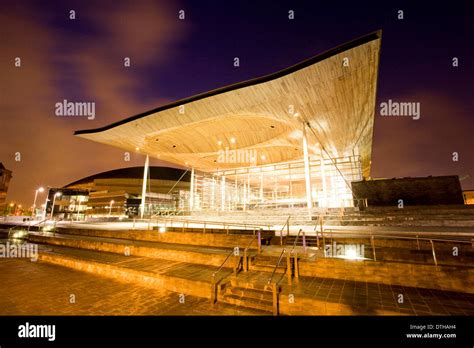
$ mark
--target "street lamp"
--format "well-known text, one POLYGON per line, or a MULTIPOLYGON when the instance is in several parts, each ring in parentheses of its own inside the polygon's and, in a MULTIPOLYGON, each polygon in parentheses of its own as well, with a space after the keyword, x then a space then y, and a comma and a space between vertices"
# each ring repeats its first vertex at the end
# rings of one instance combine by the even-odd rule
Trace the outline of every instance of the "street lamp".
POLYGON ((57 197, 61 196, 61 192, 56 192, 54 195, 53 199, 51 213, 50 218, 52 221, 53 217, 54 208, 56 197, 57 197))
POLYGON ((113 204, 114 204, 114 200, 112 200, 110 201, 109 212, 109 218, 111 216, 111 212, 113 204))
POLYGON ((76 221, 79 221, 80 207, 81 207, 82 197, 80 196, 78 196, 77 201, 77 212, 76 221))
POLYGON ((47 206, 49 199, 50 188, 51 189, 48 185, 47 190, 47 192, 45 202, 43 206, 44 206, 44 209, 42 215, 42 221, 46 221, 47 219, 46 214, 47 216, 47 206))
POLYGON ((35 193, 33 205, 33 215, 35 215, 36 201, 38 193, 39 191, 40 193, 44 192, 44 188, 42 187, 41 187, 37 189, 36 188, 35 193))

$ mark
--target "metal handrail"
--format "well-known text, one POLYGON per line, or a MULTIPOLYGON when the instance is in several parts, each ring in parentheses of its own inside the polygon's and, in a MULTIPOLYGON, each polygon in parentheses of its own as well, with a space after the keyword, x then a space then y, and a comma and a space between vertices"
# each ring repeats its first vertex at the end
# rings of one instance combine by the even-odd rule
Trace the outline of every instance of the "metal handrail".
POLYGON ((286 252, 286 250, 287 249, 283 248, 282 252, 281 252, 278 260, 274 268, 270 277, 267 282, 267 284, 270 284, 277 269, 281 261, 283 256, 286 252))
MULTIPOLYGON (((450 242, 471 244, 472 242, 471 240, 449 239, 434 238, 424 237, 418 237, 419 235, 424 233, 429 235, 429 232, 417 232, 417 235, 413 237, 409 236, 394 235, 382 234, 374 234, 373 232, 365 231, 359 231, 363 234, 353 233, 349 233, 342 231, 335 231, 331 229, 327 229, 333 234, 339 234, 344 235, 351 236, 351 238, 355 238, 373 237, 381 239, 396 239, 417 240, 421 240, 430 241, 430 240, 442 242, 450 242)), ((402 232, 405 233, 410 233, 408 232, 402 232)), ((468 238, 470 236, 465 236, 468 238)), ((473 238, 474 236, 470 237, 473 238)))
POLYGON ((287 238, 289 234, 289 226, 290 228, 289 224, 290 218, 291 216, 289 215, 285 223, 281 229, 280 232, 280 245, 281 245, 284 243, 282 242, 283 238, 283 231, 286 226, 287 228, 287 238))
POLYGON ((27 231, 29 232, 29 230, 31 226, 35 226, 39 225, 44 222, 50 219, 46 219, 38 222, 33 225, 31 225, 31 220, 24 222, 21 224, 16 225, 8 229, 8 238, 10 238, 11 232, 13 232, 16 228, 27 227, 28 227, 27 231))
MULTIPOLYGON (((248 257, 248 251, 252 243, 256 240, 258 240, 258 235, 254 235, 251 239, 249 243, 247 245, 244 250, 244 255, 243 260, 244 266, 244 272, 247 272, 249 268, 248 257)), ((257 256, 261 251, 260 243, 257 247, 257 256)))
POLYGON ((250 247, 251 244, 256 240, 257 240, 258 235, 254 235, 251 239, 249 243, 247 245, 244 250, 244 252, 247 252, 250 247))
MULTIPOLYGON (((217 298, 217 294, 216 293, 217 289, 216 286, 217 284, 215 278, 217 274, 221 271, 225 264, 229 259, 232 254, 234 254, 234 250, 232 250, 227 256, 225 259, 216 271, 212 274, 211 285, 211 298, 212 304, 214 304, 217 298)), ((236 273, 236 268, 234 268, 234 272, 236 273)))
MULTIPOLYGON (((281 259, 283 255, 286 251, 286 248, 285 248, 288 242, 288 239, 287 239, 284 246, 277 263, 274 268, 271 276, 269 279, 267 284, 270 284, 275 272, 279 265, 281 261, 281 259)), ((301 232, 302 232, 302 229, 300 229, 294 242, 293 245, 291 253, 292 253, 295 247, 297 241, 301 232)), ((286 269, 285 272, 286 274, 286 269)))
POLYGON ((290 255, 292 255, 296 246, 298 240, 301 233, 302 232, 304 231, 301 229, 300 229, 296 237, 291 250, 290 253, 290 255))
POLYGON ((181 222, 185 224, 189 225, 189 223, 193 223, 206 225, 216 225, 221 226, 228 229, 228 227, 244 227, 245 230, 247 230, 247 227, 251 227, 249 229, 261 228, 266 227, 270 230, 270 225, 263 226, 259 224, 241 223, 243 224, 221 221, 204 220, 182 219, 168 218, 164 218, 161 216, 155 216, 158 223, 158 220, 176 222, 181 222))
MULTIPOLYGON (((419 233, 414 236, 416 237, 398 235, 376 234, 370 232, 361 234, 349 233, 342 231, 334 231, 330 230, 331 234, 331 240, 333 237, 333 233, 338 233, 342 235, 346 236, 346 238, 368 238, 369 236, 373 254, 373 261, 377 261, 375 247, 375 236, 379 239, 386 239, 405 240, 416 241, 418 250, 420 250, 420 246, 419 242, 420 240, 429 242, 430 244, 433 257, 434 264, 438 267, 438 262, 435 249, 434 242, 451 243, 468 244, 472 244, 474 240, 473 235, 467 236, 470 240, 450 239, 445 239, 429 237, 429 232, 417 232, 419 233), (422 233, 428 236, 419 238, 419 236, 422 233)), ((323 244, 325 245, 324 240, 325 235, 322 233, 323 240, 323 244)))
MULTIPOLYGON (((279 284, 289 270, 289 263, 285 269, 285 270, 277 281, 272 285, 272 281, 277 269, 279 266, 283 257, 286 253, 292 254, 293 253, 297 243, 297 241, 302 231, 302 229, 300 229, 294 242, 291 250, 289 253, 284 247, 283 249, 274 268, 270 277, 267 282, 267 285, 271 285, 272 287, 272 292, 276 292, 276 296, 274 293, 274 299, 273 297, 274 305, 274 314, 278 316, 278 302, 279 284)), ((291 273, 288 273, 289 277, 292 277, 291 273)))
POLYGON ((220 272, 224 266, 224 265, 228 260, 233 253, 234 255, 234 250, 232 250, 227 256, 226 258, 219 267, 212 275, 213 279, 214 279, 218 272, 220 272))

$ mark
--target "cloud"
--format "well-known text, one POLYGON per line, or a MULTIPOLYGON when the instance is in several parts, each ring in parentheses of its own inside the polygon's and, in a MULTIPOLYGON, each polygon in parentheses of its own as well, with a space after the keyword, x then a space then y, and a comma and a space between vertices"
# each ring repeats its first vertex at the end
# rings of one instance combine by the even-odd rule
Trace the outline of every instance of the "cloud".
POLYGON ((121 1, 78 4, 76 22, 58 18, 69 13, 65 8, 49 9, 34 3, 19 5, 13 2, 4 3, 0 15, 0 29, 2 33, 0 100, 0 160, 14 173, 8 198, 29 205, 34 189, 40 185, 61 186, 82 177, 102 171, 116 168, 144 164, 141 156, 132 156, 132 162, 123 162, 123 151, 72 136, 74 130, 98 127, 155 107, 169 101, 160 96, 160 89, 150 93, 146 88, 155 77, 146 72, 152 65, 165 64, 176 54, 174 44, 185 37, 187 28, 177 18, 177 11, 164 3, 151 1, 130 2, 121 1), (81 117, 55 117, 54 104, 64 99, 71 101, 92 101, 96 103, 96 120, 90 121, 81 117), (123 57, 131 57, 132 67, 126 70, 123 65, 123 57), (22 57, 22 68, 14 68, 14 57, 22 57), (14 161, 14 157, 17 152, 21 153, 21 162, 14 161), (146 98, 140 97, 141 93, 153 96, 146 98))

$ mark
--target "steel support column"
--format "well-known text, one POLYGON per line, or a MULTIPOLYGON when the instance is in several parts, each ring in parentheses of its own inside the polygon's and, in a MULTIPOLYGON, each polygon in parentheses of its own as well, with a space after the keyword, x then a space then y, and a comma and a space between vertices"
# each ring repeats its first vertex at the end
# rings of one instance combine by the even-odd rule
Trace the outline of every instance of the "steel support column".
POLYGON ((190 211, 193 211, 194 206, 195 182, 195 175, 194 168, 191 169, 190 187, 190 191, 189 206, 190 211))
POLYGON ((147 154, 145 162, 143 179, 142 192, 141 202, 140 209, 140 215, 143 220, 144 215, 146 198, 146 191, 148 175, 149 163, 149 157, 147 154))
POLYGON ((306 191, 306 195, 307 207, 310 212, 312 208, 312 201, 311 180, 310 170, 309 157, 308 146, 306 134, 306 126, 304 123, 303 128, 303 145, 304 161, 305 175, 306 191))

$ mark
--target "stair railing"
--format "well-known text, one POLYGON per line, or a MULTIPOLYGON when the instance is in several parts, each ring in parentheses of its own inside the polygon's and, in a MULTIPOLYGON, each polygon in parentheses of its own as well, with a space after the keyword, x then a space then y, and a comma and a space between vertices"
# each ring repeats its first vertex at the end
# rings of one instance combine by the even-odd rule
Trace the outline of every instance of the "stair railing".
POLYGON ((317 244, 317 246, 318 250, 320 246, 319 235, 320 233, 323 240, 323 250, 325 246, 324 226, 324 217, 322 213, 321 213, 318 218, 318 222, 315 226, 314 228, 314 232, 316 236, 317 244), (317 228, 318 230, 318 225, 320 227, 320 231, 318 234, 317 228))
MULTIPOLYGON (((278 284, 281 279, 277 282, 272 282, 273 278, 275 274, 276 270, 279 266, 283 257, 286 253, 286 249, 283 249, 279 256, 278 260, 269 278, 265 287, 264 286, 264 290, 268 291, 269 289, 272 293, 272 299, 273 315, 275 316, 279 315, 279 295, 280 289, 278 285, 278 284)), ((283 274, 283 277, 286 272, 288 272, 286 268, 283 274)))
POLYGON ((214 304, 217 302, 217 288, 216 275, 221 271, 228 260, 229 260, 232 255, 234 255, 234 260, 233 273, 236 277, 237 273, 238 265, 237 259, 237 255, 235 255, 235 249, 233 249, 226 257, 224 260, 215 272, 213 272, 211 280, 211 303, 214 304))
MULTIPOLYGON (((378 259, 376 255, 376 245, 375 240, 387 240, 392 239, 399 240, 412 241, 416 243, 416 249, 420 251, 420 241, 429 243, 432 255, 433 262, 435 266, 438 266, 440 260, 437 257, 435 247, 435 242, 440 244, 445 243, 473 244, 473 240, 470 233, 465 234, 464 236, 470 239, 453 239, 445 233, 436 233, 439 235, 448 237, 444 238, 440 237, 436 238, 433 233, 427 232, 398 232, 398 235, 369 232, 359 231, 357 233, 353 233, 342 231, 335 231, 331 229, 328 235, 332 238, 338 234, 346 238, 350 236, 354 236, 357 238, 368 238, 372 251, 372 260, 376 262, 378 259), (423 235, 427 235, 424 238, 423 235)), ((324 256, 327 257, 326 252, 324 252, 324 256)), ((324 233, 323 238, 324 240, 324 233)))
POLYGON ((243 265, 244 272, 247 272, 249 269, 249 259, 248 250, 255 240, 258 240, 259 242, 257 245, 257 254, 259 254, 261 253, 260 234, 260 230, 257 235, 254 235, 251 239, 251 240, 245 248, 244 250, 243 265))
POLYGON ((31 220, 22 224, 17 225, 10 228, 9 227, 8 234, 8 239, 10 239, 12 234, 15 232, 15 229, 25 227, 27 227, 27 234, 28 234, 31 227, 34 226, 38 226, 42 223, 50 219, 44 219, 32 225, 31 224, 31 220))
POLYGON ((288 217, 285 223, 281 229, 280 232, 280 244, 282 247, 283 243, 283 231, 285 228, 286 226, 287 230, 287 234, 286 235, 288 239, 290 227, 290 217, 292 216, 288 216, 288 217))

